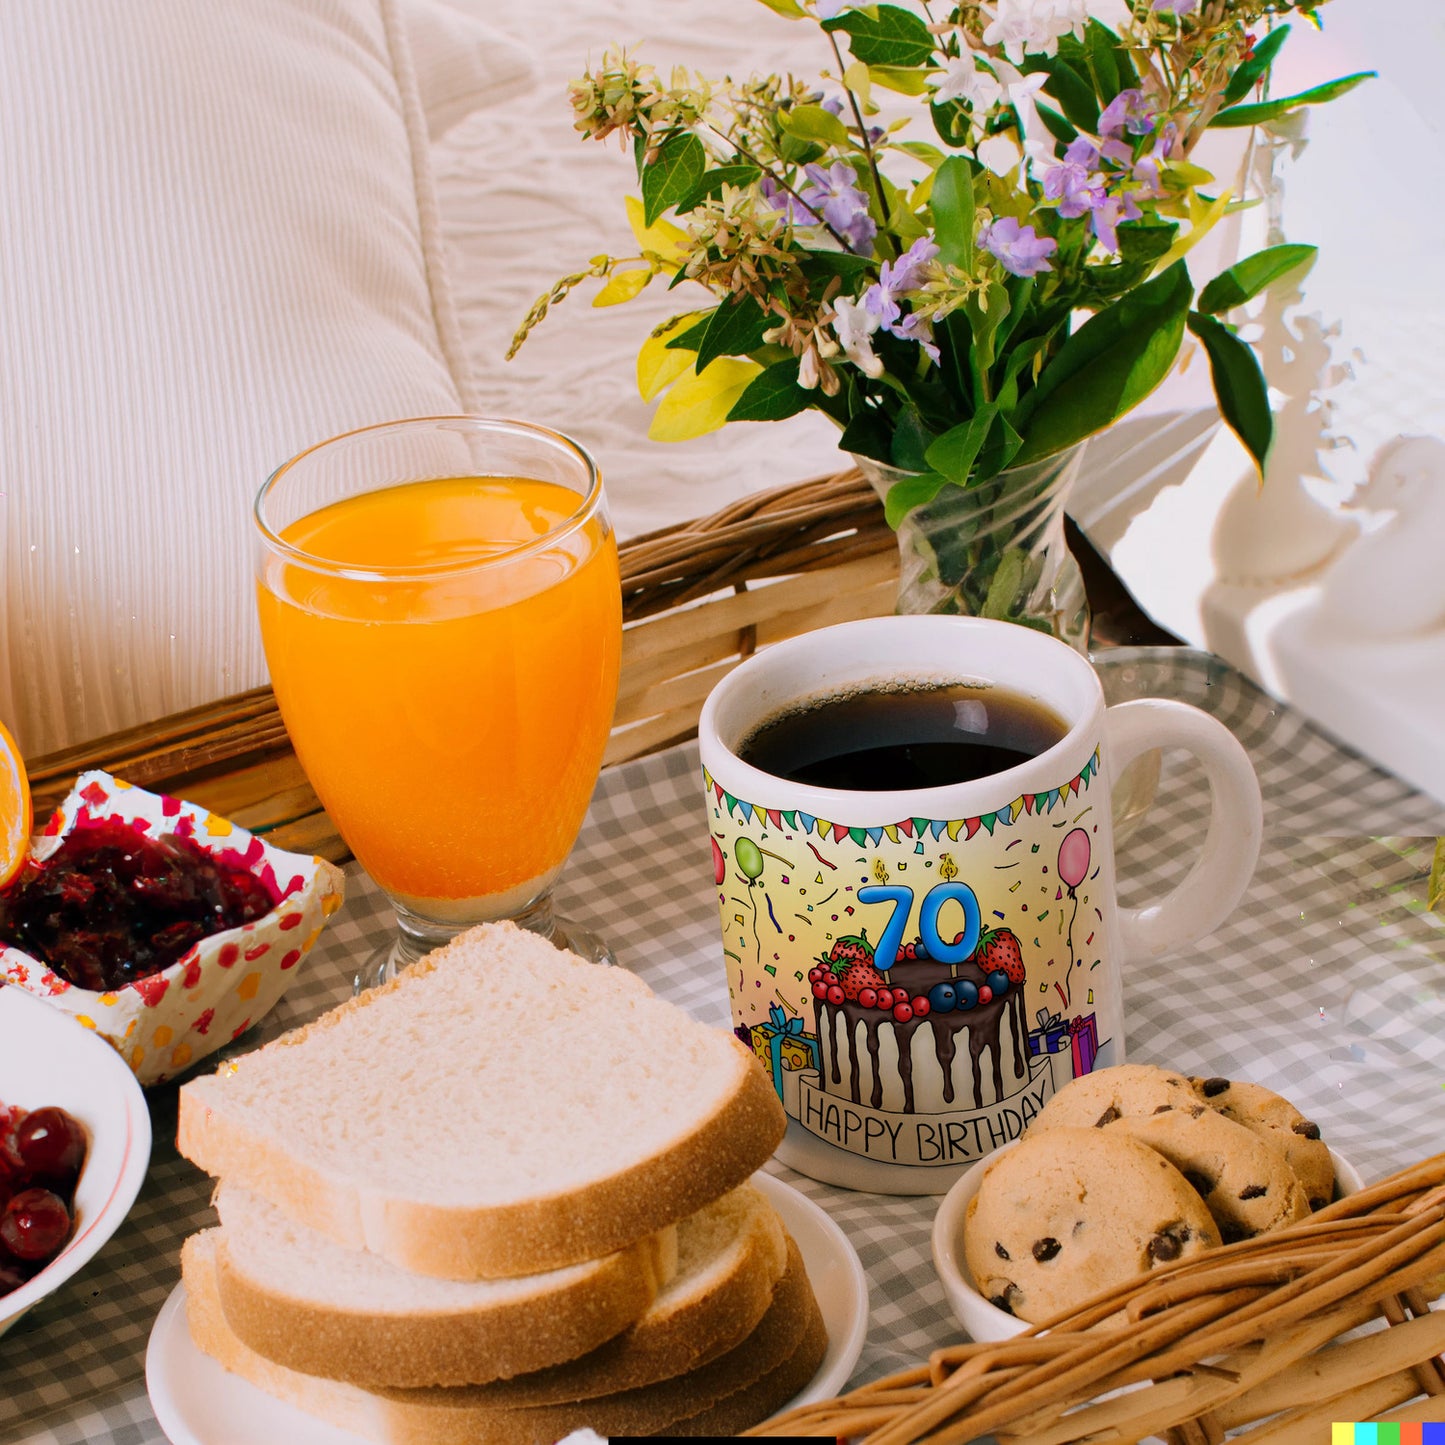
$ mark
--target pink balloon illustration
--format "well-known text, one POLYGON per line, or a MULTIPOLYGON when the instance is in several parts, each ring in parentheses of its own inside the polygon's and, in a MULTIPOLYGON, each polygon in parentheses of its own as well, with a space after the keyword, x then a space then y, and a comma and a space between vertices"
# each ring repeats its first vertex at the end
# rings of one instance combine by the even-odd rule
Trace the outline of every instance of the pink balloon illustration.
POLYGON ((1072 893, 1087 877, 1091 854, 1091 846, 1088 833, 1083 828, 1075 828, 1063 838, 1058 857, 1058 874, 1072 893))

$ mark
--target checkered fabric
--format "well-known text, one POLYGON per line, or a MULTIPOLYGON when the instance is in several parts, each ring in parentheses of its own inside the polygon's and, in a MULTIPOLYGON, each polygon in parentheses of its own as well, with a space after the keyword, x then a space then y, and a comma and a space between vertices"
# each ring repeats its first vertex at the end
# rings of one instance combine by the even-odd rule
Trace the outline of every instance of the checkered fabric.
MULTIPOLYGON (((1127 649, 1096 659, 1110 700, 1160 695, 1194 703, 1226 721, 1252 755, 1266 798, 1266 840, 1253 885, 1234 919, 1201 944, 1125 979, 1130 1056, 1196 1071, 1251 1077, 1288 1095, 1369 1178, 1433 1152, 1445 1133, 1445 921, 1424 909, 1432 836, 1445 833, 1445 809, 1337 744, 1213 657, 1181 649, 1127 649)), ((175 1086, 150 1091, 156 1145, 147 1182, 128 1220, 93 1262, 0 1341, 0 1441, 140 1444, 164 1439, 147 1404, 143 1372, 148 1329, 178 1277, 178 1251, 184 1235, 213 1222, 209 1181, 174 1152, 175 1086)), ((695 743, 605 773, 558 897, 561 911, 596 928, 612 943, 619 961, 691 1013, 721 1026, 729 1023, 695 743)), ((852 1240, 869 1278, 872 1320, 855 1383, 920 1360, 934 1346, 960 1337, 931 1266, 929 1235, 935 1200, 850 1193, 775 1169, 830 1212, 852 1240)), ((389 935, 391 914, 375 888, 353 867, 346 902, 279 1007, 241 1042, 250 1048, 347 998, 357 962, 389 935)), ((1189 768, 1167 755, 1151 809, 1119 843, 1124 902, 1154 897, 1182 877, 1207 820, 1207 802, 1189 768)))

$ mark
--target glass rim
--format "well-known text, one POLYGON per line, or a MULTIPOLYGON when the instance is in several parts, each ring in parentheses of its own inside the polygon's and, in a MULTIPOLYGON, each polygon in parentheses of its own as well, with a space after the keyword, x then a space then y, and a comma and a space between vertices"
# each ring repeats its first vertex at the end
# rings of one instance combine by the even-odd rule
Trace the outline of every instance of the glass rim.
MULTIPOLYGON (((406 418, 355 428, 314 443, 278 466, 260 487, 253 502, 252 519, 263 545, 293 565, 349 580, 378 582, 417 581, 456 576, 521 560, 557 543, 558 539, 576 532, 602 510, 603 494, 601 472, 591 454, 577 441, 551 428, 520 420, 461 413, 406 418), (578 493, 578 504, 570 514, 540 536, 483 557, 436 563, 361 566, 318 555, 285 540, 272 526, 265 515, 266 501, 286 476, 312 456, 340 443, 361 437, 461 423, 471 429, 520 434, 554 446, 557 450, 570 454, 583 465, 587 489, 578 493)), ((394 484, 400 487, 443 478, 418 478, 394 484)))

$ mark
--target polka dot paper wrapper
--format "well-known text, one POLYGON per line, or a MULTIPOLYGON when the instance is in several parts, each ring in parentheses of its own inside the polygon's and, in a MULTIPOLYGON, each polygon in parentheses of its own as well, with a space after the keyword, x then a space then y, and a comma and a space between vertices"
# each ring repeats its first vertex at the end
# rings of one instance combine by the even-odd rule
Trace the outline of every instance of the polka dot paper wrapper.
POLYGON ((174 833, 188 836, 228 867, 240 866, 257 875, 281 900, 264 918, 203 938, 169 968, 111 991, 97 992, 69 983, 45 965, 13 947, 0 950, 0 979, 40 996, 111 1042, 144 1086, 164 1082, 233 1040, 264 1016, 282 996, 343 895, 343 873, 324 859, 284 851, 197 805, 145 791, 99 770, 80 774, 73 790, 32 845, 32 856, 44 857, 67 832, 84 819, 122 821, 152 836, 174 833))

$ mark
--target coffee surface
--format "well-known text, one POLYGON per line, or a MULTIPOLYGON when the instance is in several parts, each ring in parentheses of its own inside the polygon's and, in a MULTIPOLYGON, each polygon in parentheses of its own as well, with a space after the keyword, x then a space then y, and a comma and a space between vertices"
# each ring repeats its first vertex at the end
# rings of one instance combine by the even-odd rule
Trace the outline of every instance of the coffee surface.
POLYGON ((1040 701, 1000 687, 955 683, 868 689, 816 699, 768 720, 746 739, 738 752, 745 762, 776 777, 806 785, 854 791, 891 791, 944 786, 994 775, 1040 754, 1063 738, 1068 728, 1061 718, 1040 701))

